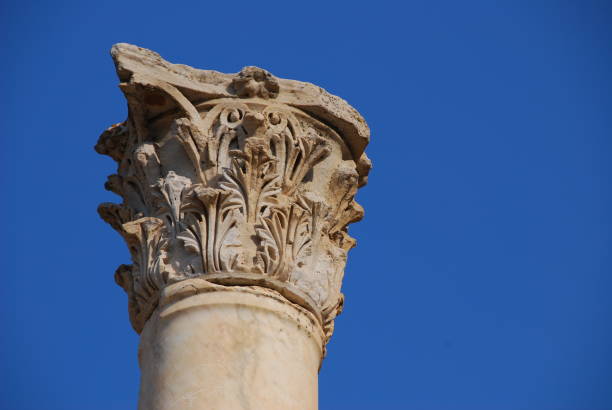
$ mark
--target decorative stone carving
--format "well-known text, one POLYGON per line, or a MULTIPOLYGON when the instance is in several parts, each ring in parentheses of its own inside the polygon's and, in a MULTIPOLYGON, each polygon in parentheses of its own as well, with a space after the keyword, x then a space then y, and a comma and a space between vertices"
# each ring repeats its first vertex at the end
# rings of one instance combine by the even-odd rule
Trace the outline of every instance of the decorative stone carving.
POLYGON ((100 216, 122 235, 129 247, 133 264, 118 267, 115 278, 128 294, 131 323, 139 334, 157 305, 162 292, 168 285, 194 278, 225 286, 258 286, 270 289, 315 314, 329 339, 333 330, 333 320, 342 308, 343 298, 340 289, 348 250, 356 244, 347 231, 348 224, 362 219, 363 210, 354 200, 358 187, 366 183, 370 163, 363 151, 370 137, 367 127, 360 115, 345 102, 310 84, 280 79, 257 67, 247 67, 235 76, 170 64, 153 52, 127 44, 118 44, 111 49, 123 90, 128 102, 129 116, 125 122, 110 127, 99 138, 95 151, 112 157, 118 164, 118 172, 107 179, 106 188, 124 198, 121 204, 104 203, 99 206, 100 216))

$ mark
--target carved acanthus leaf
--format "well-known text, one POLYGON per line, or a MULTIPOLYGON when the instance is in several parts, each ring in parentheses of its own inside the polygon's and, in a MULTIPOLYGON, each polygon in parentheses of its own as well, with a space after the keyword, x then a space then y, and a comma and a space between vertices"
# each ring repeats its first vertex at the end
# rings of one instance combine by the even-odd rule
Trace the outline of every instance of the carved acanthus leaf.
POLYGON ((168 242, 162 234, 164 222, 157 218, 145 217, 123 225, 124 237, 129 247, 133 262, 131 273, 133 281, 133 289, 135 301, 143 306, 150 305, 160 291, 166 284, 168 273, 165 269, 165 260, 168 242))
POLYGON ((230 283, 260 285, 268 280, 287 289, 282 295, 297 295, 293 301, 311 310, 322 319, 321 324, 329 336, 333 328, 333 320, 342 303, 340 288, 347 252, 355 243, 347 234, 347 225, 361 218, 364 212, 354 199, 359 181, 356 164, 333 130, 296 109, 268 101, 278 93, 278 82, 265 71, 245 70, 231 83, 235 93, 244 98, 257 97, 252 100, 227 99, 199 105, 192 104, 177 88, 141 76, 122 86, 130 102, 130 120, 104 133, 96 149, 111 156, 119 162, 118 174, 109 176, 106 187, 123 198, 123 204, 102 204, 98 210, 102 218, 123 235, 130 249, 133 265, 123 265, 116 271, 116 281, 128 292, 131 321, 139 332, 156 305, 161 290, 170 283, 201 275, 236 279, 230 283))
POLYGON ((96 152, 103 155, 108 155, 116 161, 121 161, 125 153, 127 145, 127 139, 128 129, 126 123, 122 122, 113 125, 106 130, 101 134, 95 147, 96 152))
POLYGON ((280 191, 279 183, 280 177, 274 171, 275 161, 265 140, 260 138, 249 138, 246 142, 244 151, 234 150, 229 153, 232 159, 231 167, 224 172, 224 179, 219 185, 230 193, 232 201, 240 204, 242 212, 245 216, 247 223, 253 224, 257 222, 257 216, 263 213, 266 207, 276 204, 275 197, 280 191))
POLYGON ((269 215, 261 218, 261 226, 256 229, 261 242, 261 249, 258 254, 262 272, 284 281, 288 280, 291 270, 295 268, 296 262, 309 245, 311 240, 309 223, 310 215, 307 210, 296 204, 281 208, 275 207, 270 210, 269 215))
POLYGON ((98 212, 101 218, 106 222, 111 225, 111 227, 121 234, 123 234, 123 225, 128 222, 132 221, 134 217, 132 209, 122 204, 108 203, 103 203, 98 206, 98 212))
POLYGON ((188 178, 177 175, 174 171, 169 171, 165 178, 160 178, 155 185, 157 189, 153 191, 157 199, 157 215, 164 218, 168 223, 171 232, 175 238, 182 229, 181 221, 182 217, 182 205, 184 201, 187 188, 192 184, 188 178))
POLYGON ((235 227, 241 219, 237 204, 232 202, 228 193, 218 189, 197 186, 192 189, 198 200, 185 209, 185 216, 184 220, 185 230, 177 236, 182 241, 187 249, 198 254, 201 259, 202 273, 231 272, 236 266, 236 256, 229 261, 224 259, 222 254, 226 237, 231 229, 235 227))
POLYGON ((341 167, 336 170, 332 177, 332 186, 338 197, 338 201, 331 218, 332 222, 329 233, 331 238, 336 242, 337 246, 345 250, 348 250, 355 246, 355 240, 348 235, 347 230, 347 226, 351 223, 356 222, 362 219, 364 214, 363 209, 359 204, 354 201, 354 197, 358 188, 358 181, 359 177, 357 173, 354 169, 341 167))

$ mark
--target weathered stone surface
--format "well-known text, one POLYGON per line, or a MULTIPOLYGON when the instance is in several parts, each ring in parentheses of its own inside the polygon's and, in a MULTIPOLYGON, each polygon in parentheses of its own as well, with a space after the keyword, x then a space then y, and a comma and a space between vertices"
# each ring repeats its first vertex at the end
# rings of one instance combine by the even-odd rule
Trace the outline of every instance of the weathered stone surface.
MULTIPOLYGON (((169 106, 180 107, 187 100, 196 103, 220 98, 255 97, 274 99, 276 103, 295 107, 328 124, 337 129, 351 151, 352 157, 359 161, 369 140, 369 128, 359 113, 341 98, 330 94, 321 88, 312 84, 293 80, 276 78, 266 71, 257 67, 245 67, 239 74, 226 74, 210 70, 202 70, 179 64, 172 64, 164 60, 155 52, 129 44, 120 43, 113 46, 111 51, 120 81, 134 88, 140 87, 144 88, 152 87, 153 96, 144 114, 148 119, 168 110, 169 106), (179 103, 172 95, 162 96, 167 92, 179 97, 175 90, 184 96, 179 103), (159 92, 153 90, 157 87, 159 92), (266 87, 271 87, 269 92, 266 87)), ((367 157, 363 156, 363 162, 368 163, 367 157)))
POLYGON ((116 272, 116 281, 127 291, 131 322, 139 334, 157 307, 164 289, 171 285, 196 278, 224 287, 255 287, 272 292, 310 312, 324 331, 323 346, 332 334, 334 318, 342 308, 343 297, 340 291, 347 254, 356 242, 347 234, 347 225, 362 218, 363 210, 354 200, 357 189, 366 182, 370 164, 363 151, 369 139, 369 131, 362 117, 344 101, 311 84, 277 78, 261 68, 247 67, 237 74, 225 74, 168 63, 155 53, 129 44, 118 44, 113 47, 112 54, 129 108, 128 121, 112 126, 100 136, 96 150, 117 160, 118 172, 107 179, 106 188, 123 197, 122 204, 102 204, 98 212, 127 242, 132 258, 132 265, 121 265, 116 272))
POLYGON ((234 410, 315 410, 317 406, 318 386, 317 373, 322 353, 323 333, 313 314, 289 302, 275 292, 260 288, 213 285, 201 279, 191 279, 166 287, 159 306, 148 321, 141 335, 139 358, 141 370, 141 382, 139 408, 143 410, 207 410, 211 409, 234 410))

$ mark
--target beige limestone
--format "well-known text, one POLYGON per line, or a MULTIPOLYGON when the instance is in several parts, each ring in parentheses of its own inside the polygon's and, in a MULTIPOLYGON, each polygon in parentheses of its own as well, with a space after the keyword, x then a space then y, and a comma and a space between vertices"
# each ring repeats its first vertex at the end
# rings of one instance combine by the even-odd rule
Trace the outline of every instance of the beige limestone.
POLYGON ((348 234, 348 225, 362 218, 363 209, 353 200, 358 188, 366 183, 370 162, 364 152, 370 135, 364 119, 348 103, 311 84, 278 78, 258 67, 247 67, 237 74, 227 74, 168 63, 154 52, 127 44, 116 44, 111 51, 128 105, 128 119, 107 129, 100 137, 95 149, 118 162, 118 172, 109 177, 105 187, 123 197, 122 204, 100 204, 99 214, 126 239, 133 264, 119 266, 114 278, 127 292, 130 317, 134 329, 141 334, 141 360, 142 378, 140 408, 165 410, 178 407, 175 402, 193 397, 199 408, 316 409, 316 371, 333 331, 333 321, 344 305, 341 287, 348 250, 356 244, 348 234), (256 373, 255 380, 237 370, 247 368, 256 373), (276 383, 283 378, 289 382, 284 386, 276 383), (249 358, 247 352, 258 352, 249 358))
POLYGON ((273 409, 310 410, 317 408, 317 372, 321 356, 322 333, 315 317, 308 311, 290 303, 280 295, 261 288, 212 286, 204 280, 193 279, 172 286, 188 290, 188 294, 169 302, 163 296, 159 307, 148 321, 142 333, 139 355, 142 373, 140 408, 150 410, 186 409, 263 410, 273 409))

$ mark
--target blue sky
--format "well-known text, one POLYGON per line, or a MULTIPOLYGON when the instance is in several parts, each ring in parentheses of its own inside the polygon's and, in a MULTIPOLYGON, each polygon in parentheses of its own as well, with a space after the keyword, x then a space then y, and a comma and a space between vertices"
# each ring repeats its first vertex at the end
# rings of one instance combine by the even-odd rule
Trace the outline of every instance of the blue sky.
POLYGON ((248 65, 262 66, 278 76, 312 82, 348 100, 367 120, 373 133, 368 153, 375 163, 369 184, 357 197, 366 210, 366 219, 350 228, 359 243, 350 255, 344 282, 346 301, 320 375, 320 409, 517 410, 602 410, 612 408, 612 161, 612 94, 612 3, 591 1, 240 2, 112 2, 63 2, 3 1, 0 6, 3 112, 0 118, 2 202, 2 285, 0 289, 0 366, 0 409, 135 409, 138 387, 137 336, 129 326, 125 294, 113 281, 113 270, 130 257, 120 237, 96 216, 97 203, 119 199, 102 188, 107 175, 115 172, 112 160, 93 151, 98 135, 109 125, 126 119, 126 108, 108 51, 114 42, 128 42, 153 49, 170 61, 233 73, 248 65))

